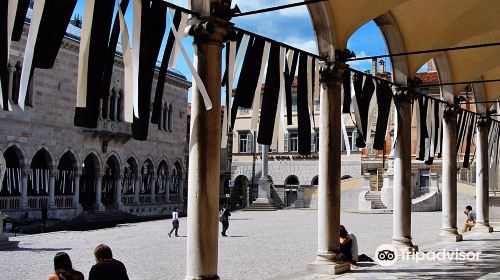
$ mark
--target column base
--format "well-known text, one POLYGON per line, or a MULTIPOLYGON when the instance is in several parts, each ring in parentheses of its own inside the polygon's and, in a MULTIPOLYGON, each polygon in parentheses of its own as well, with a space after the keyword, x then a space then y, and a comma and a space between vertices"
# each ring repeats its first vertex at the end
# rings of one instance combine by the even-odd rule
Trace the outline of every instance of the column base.
POLYGON ((55 202, 49 202, 47 206, 48 209, 52 209, 56 208, 55 202))
POLYGON ((312 273, 323 274, 330 274, 332 275, 345 273, 350 271, 350 263, 341 261, 340 254, 332 253, 318 253, 316 260, 311 263, 307 265, 307 270, 312 273))
POLYGON ((220 280, 220 277, 216 275, 214 276, 196 276, 198 277, 191 276, 187 276, 186 275, 185 280, 220 280))
POLYGON ((124 205, 123 204, 122 202, 117 202, 119 203, 115 203, 115 207, 119 210, 123 210, 124 205))
POLYGON ((459 234, 456 228, 451 228, 447 229, 442 229, 440 234, 439 239, 440 241, 449 242, 458 242, 463 240, 463 239, 462 235, 459 234))
POLYGON ((99 211, 105 211, 105 206, 101 203, 95 203, 94 206, 94 210, 99 211))
POLYGON ((471 231, 474 233, 489 233, 493 232, 493 228, 491 226, 487 225, 481 225, 475 224, 477 225, 473 227, 471 231))
POLYGON ((408 238, 403 237, 399 238, 393 238, 392 242, 392 246, 394 246, 397 251, 408 252, 417 252, 418 250, 418 246, 413 244, 411 241, 411 238, 408 238))

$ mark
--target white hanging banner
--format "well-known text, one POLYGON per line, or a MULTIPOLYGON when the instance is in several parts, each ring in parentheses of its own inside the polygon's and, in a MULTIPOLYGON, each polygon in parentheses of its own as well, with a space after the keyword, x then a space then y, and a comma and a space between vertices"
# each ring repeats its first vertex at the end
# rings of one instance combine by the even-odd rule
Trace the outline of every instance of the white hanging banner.
MULTIPOLYGON (((188 17, 188 15, 184 13, 181 13, 181 18, 178 29, 177 28, 178 32, 180 38, 184 38, 185 34, 185 28, 187 23, 188 17)), ((172 51, 169 62, 168 67, 171 68, 175 68, 179 49, 179 45, 174 45, 172 51)))
MULTIPOLYGON (((212 108, 212 104, 207 91, 202 81, 197 72, 195 67, 191 61, 185 49, 182 44, 182 39, 179 35, 171 20, 171 29, 173 34, 175 38, 175 41, 179 48, 193 76, 193 85, 195 81, 199 91, 203 98, 206 110, 210 110, 212 108)), ((173 19, 173 9, 169 8, 171 19, 173 19)), ((195 88, 194 86, 191 88, 195 88)), ((196 49, 195 52, 196 54, 196 49)))
POLYGON ((79 55, 78 76, 77 87, 77 101, 76 107, 82 108, 86 108, 87 90, 88 68, 89 48, 91 31, 93 19, 93 15, 95 0, 86 0, 85 2, 84 11, 81 34, 80 42, 79 55))
POLYGON ((234 70, 235 59, 236 53, 236 42, 231 41, 229 44, 229 57, 226 72, 227 72, 226 95, 225 102, 225 108, 222 129, 221 148, 226 148, 227 144, 229 129, 229 125, 230 121, 229 120, 231 116, 231 98, 233 86, 234 70))
POLYGON ((124 120, 129 123, 133 122, 134 110, 134 100, 138 100, 138 98, 134 98, 133 66, 132 57, 132 51, 130 47, 129 40, 129 34, 128 30, 121 7, 119 4, 118 9, 120 25, 120 29, 122 46, 124 69, 124 120))
MULTIPOLYGON (((362 133, 363 130, 362 129, 361 116, 360 118, 359 110, 356 97, 356 93, 355 93, 353 80, 354 76, 351 74, 350 80, 351 84, 351 112, 353 112, 355 117, 355 125, 360 133, 362 133)), ((354 146, 354 142, 353 140, 353 144, 354 146)))
POLYGON ((25 53, 23 63, 19 88, 18 103, 19 106, 23 111, 25 102, 26 94, 28 87, 30 75, 33 59, 35 46, 38 34, 38 32, 45 4, 45 0, 35 0, 32 16, 27 40, 25 49, 25 53))
POLYGON ((139 119, 139 74, 140 52, 141 30, 142 4, 141 0, 134 0, 133 13, 133 24, 132 51, 131 49, 132 57, 132 71, 133 101, 133 112, 135 117, 139 119))
POLYGON ((279 138, 278 138, 280 123, 283 124, 285 123, 283 112, 284 107, 283 106, 284 102, 285 88, 284 74, 286 49, 284 47, 280 47, 279 62, 279 84, 280 86, 278 96, 274 125, 272 143, 270 148, 277 150, 279 138))
POLYGON ((13 30, 16 16, 18 3, 19 0, 9 0, 8 7, 8 18, 7 27, 8 25, 7 34, 7 58, 9 58, 11 45, 12 37, 13 30))
POLYGON ((313 59, 311 56, 307 56, 307 99, 309 107, 311 129, 314 133, 314 125, 313 116, 314 112, 313 91, 313 78, 312 74, 314 69, 313 68, 313 59))
POLYGON ((257 130, 258 118, 260 110, 261 105, 261 101, 262 83, 264 76, 264 72, 266 68, 268 54, 269 52, 271 43, 266 41, 265 43, 264 50, 261 62, 261 66, 259 76, 257 81, 252 108, 251 131, 256 131, 257 130))
POLYGON ((374 85, 374 91, 372 97, 370 101, 368 113, 367 130, 366 140, 367 144, 367 146, 369 142, 372 146, 373 144, 373 140, 374 140, 371 136, 371 131, 373 126, 375 126, 378 120, 378 101, 376 93, 378 89, 378 85, 374 78, 373 80, 372 78, 372 82, 374 85))

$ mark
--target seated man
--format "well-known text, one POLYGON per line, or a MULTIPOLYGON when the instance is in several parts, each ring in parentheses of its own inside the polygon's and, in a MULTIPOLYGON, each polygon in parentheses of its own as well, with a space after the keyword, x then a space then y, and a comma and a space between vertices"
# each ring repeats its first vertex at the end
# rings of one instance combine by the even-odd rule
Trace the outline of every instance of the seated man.
POLYGON ((358 267, 355 260, 353 260, 352 251, 353 242, 348 236, 348 234, 345 228, 341 228, 340 231, 340 247, 341 257, 343 261, 348 262, 350 263, 351 269, 353 269, 358 268, 358 267))
POLYGON ((467 205, 463 213, 467 215, 464 226, 462 231, 465 233, 466 232, 471 231, 472 227, 476 226, 475 225, 476 215, 474 211, 472 211, 472 207, 469 205, 467 205))

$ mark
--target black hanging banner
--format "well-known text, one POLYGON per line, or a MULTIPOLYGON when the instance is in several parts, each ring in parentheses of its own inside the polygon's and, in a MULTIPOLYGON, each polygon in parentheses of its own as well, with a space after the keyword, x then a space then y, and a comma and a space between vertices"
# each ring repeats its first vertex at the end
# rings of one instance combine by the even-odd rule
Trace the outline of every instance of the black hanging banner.
POLYGON ((148 131, 150 119, 150 110, 151 94, 154 71, 164 35, 166 27, 167 4, 160 0, 154 0, 150 6, 150 0, 142 0, 141 35, 141 40, 139 58, 139 75, 138 79, 139 83, 138 101, 139 105, 139 117, 134 117, 132 125, 132 134, 134 139, 139 140, 146 140, 148 135, 148 131))
MULTIPOLYGON (((163 56, 159 71, 157 80, 157 84, 155 94, 151 119, 151 123, 158 124, 161 118, 162 102, 165 82, 168 69, 168 66, 173 49, 175 42, 175 38, 172 31, 170 31, 167 40, 165 47, 163 56)), ((182 16, 182 12, 176 9, 172 21, 175 28, 178 29, 182 16)))
POLYGON ((273 136, 273 132, 275 124, 276 114, 278 104, 278 100, 280 88, 280 69, 279 65, 280 61, 280 46, 276 44, 271 44, 267 69, 264 91, 263 95, 259 127, 257 142, 260 144, 271 145, 273 136))
POLYGON ((350 72, 348 68, 342 75, 343 98, 343 106, 342 113, 348 114, 351 113, 350 106, 351 108, 351 70, 350 72))
POLYGON ((42 16, 40 23, 36 42, 35 44, 32 67, 44 69, 51 69, 54 65, 58 53, 68 25, 77 2, 77 0, 46 0, 42 16))
POLYGON ((298 73, 297 96, 297 106, 298 128, 298 153, 301 155, 310 155, 311 151, 311 127, 309 110, 308 103, 308 94, 307 73, 308 69, 307 66, 307 62, 308 56, 304 53, 300 53, 298 73))
POLYGON ((367 75, 364 82, 363 86, 362 91, 357 91, 356 94, 356 100, 358 105, 358 109, 361 121, 361 126, 362 130, 360 136, 359 134, 356 140, 356 145, 358 148, 362 148, 366 147, 366 143, 368 132, 369 134, 368 127, 368 120, 369 108, 372 97, 375 90, 375 86, 374 86, 372 77, 367 75), (357 94, 361 92, 361 95, 357 94))
POLYGON ((90 35, 89 48, 87 80, 86 107, 76 107, 74 123, 77 126, 91 128, 96 128, 99 115, 99 106, 101 95, 102 77, 105 61, 114 9, 114 1, 95 1, 93 13, 93 17, 90 35))
MULTIPOLYGON (((293 82, 295 78, 295 73, 297 68, 299 52, 295 51, 294 52, 292 57, 292 61, 290 66, 287 59, 285 62, 285 93, 286 107, 287 123, 288 125, 292 125, 293 114, 292 109, 292 92, 293 82)), ((287 51, 291 51, 293 50, 289 50, 287 51)))
POLYGON ((466 146, 463 161, 463 168, 467 168, 470 167, 470 156, 472 140, 473 133, 475 129, 476 123, 476 116, 472 114, 468 125, 469 126, 467 136, 466 142, 466 146))
POLYGON ((387 132, 387 128, 393 95, 392 89, 388 82, 377 81, 377 90, 376 90, 378 109, 378 114, 375 133, 375 136, 373 144, 373 148, 377 150, 384 150, 385 146, 385 139, 387 132))
MULTIPOLYGON (((21 38, 24 25, 26 17, 30 2, 30 0, 18 0, 18 4, 14 23, 12 37, 12 41, 19 41, 21 38)), ((9 2, 7 1, 3 0, 5 1, 3 2, 9 2)))
POLYGON ((4 1, 0 1, 0 84, 2 92, 2 98, 3 106, 4 110, 8 110, 8 87, 9 81, 8 64, 8 55, 7 51, 8 47, 8 36, 7 32, 8 20, 8 1, 2 0, 4 1))

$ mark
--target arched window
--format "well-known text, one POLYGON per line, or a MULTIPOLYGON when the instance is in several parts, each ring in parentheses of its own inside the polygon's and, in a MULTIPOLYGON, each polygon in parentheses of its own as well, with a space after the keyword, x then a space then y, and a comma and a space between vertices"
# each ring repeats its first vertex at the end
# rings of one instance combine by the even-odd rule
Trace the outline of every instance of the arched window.
POLYGON ((173 107, 170 103, 168 110, 168 114, 167 118, 168 120, 168 124, 167 131, 173 131, 173 107))
POLYGON ((160 129, 165 130, 166 130, 167 124, 167 119, 168 121, 167 117, 168 113, 167 115, 167 104, 165 103, 163 107, 162 114, 162 128, 160 129))
POLYGON ((122 90, 120 90, 116 93, 117 95, 117 109, 116 120, 120 122, 124 121, 124 95, 122 90))

